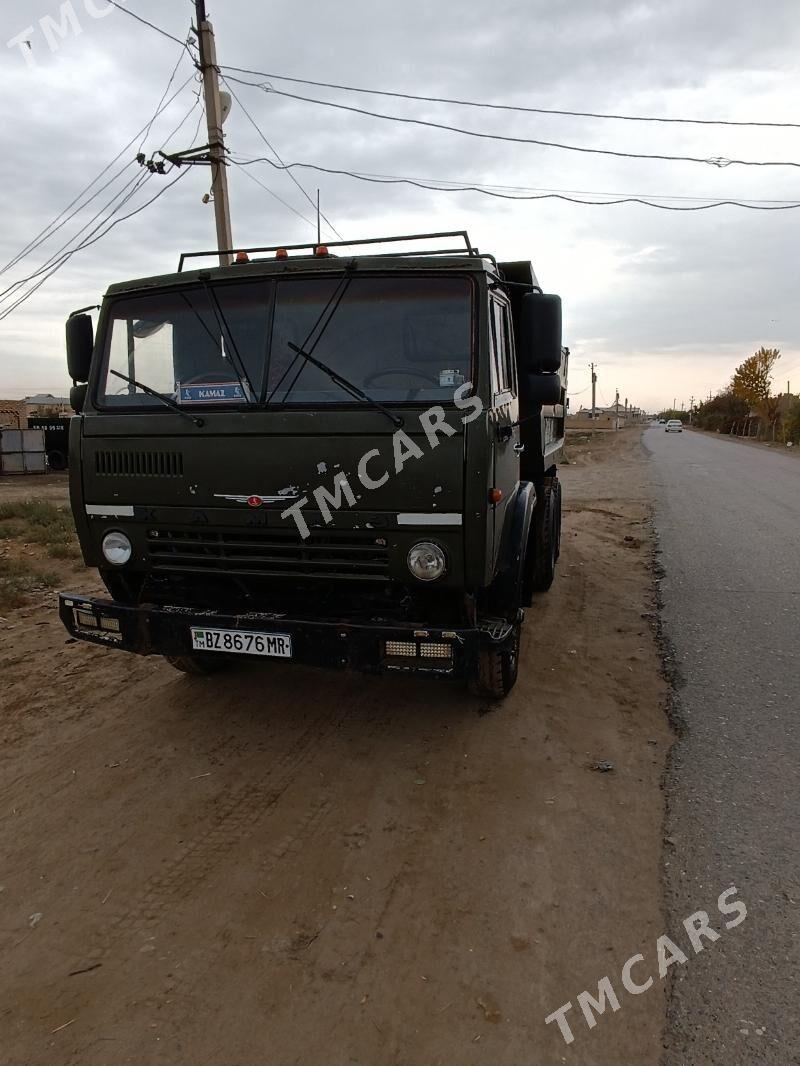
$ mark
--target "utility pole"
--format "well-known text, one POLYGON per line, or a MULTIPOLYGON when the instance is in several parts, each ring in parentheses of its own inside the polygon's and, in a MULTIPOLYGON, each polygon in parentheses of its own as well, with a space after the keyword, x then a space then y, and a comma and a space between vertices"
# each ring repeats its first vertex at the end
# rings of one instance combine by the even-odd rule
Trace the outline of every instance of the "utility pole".
POLYGON ((693 415, 695 399, 693 395, 690 400, 689 417, 689 424, 692 425, 693 421, 693 415))
POLYGON ((595 371, 595 364, 591 363, 592 400, 592 413, 591 415, 593 421, 596 417, 596 393, 597 375, 595 371))
POLYGON ((617 388, 616 393, 615 406, 616 410, 615 429, 618 430, 619 428, 619 391, 617 388))
MULTIPOLYGON (((207 120, 209 152, 212 172, 212 192, 215 211, 217 246, 220 251, 232 249, 233 245, 224 143, 223 123, 214 32, 211 23, 207 20, 205 0, 195 0, 199 49, 199 63, 202 76, 207 120)), ((230 266, 231 255, 220 253, 220 266, 230 266)))

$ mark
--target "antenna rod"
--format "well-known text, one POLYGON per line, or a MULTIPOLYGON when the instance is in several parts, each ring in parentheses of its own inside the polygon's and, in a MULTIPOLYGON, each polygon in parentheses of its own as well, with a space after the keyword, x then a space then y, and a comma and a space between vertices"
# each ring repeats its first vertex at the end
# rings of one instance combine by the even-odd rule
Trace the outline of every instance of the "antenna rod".
POLYGON ((319 246, 322 242, 321 241, 321 223, 320 200, 320 191, 318 187, 317 192, 317 242, 319 246))

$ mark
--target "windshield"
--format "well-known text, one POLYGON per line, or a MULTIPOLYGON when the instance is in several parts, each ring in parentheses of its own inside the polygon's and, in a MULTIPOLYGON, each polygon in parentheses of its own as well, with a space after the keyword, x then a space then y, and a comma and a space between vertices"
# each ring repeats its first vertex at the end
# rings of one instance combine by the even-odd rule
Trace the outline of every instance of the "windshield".
POLYGON ((159 407, 159 400, 138 387, 135 381, 191 409, 199 405, 237 406, 252 403, 312 405, 358 403, 320 368, 313 365, 290 347, 297 345, 375 399, 384 402, 447 400, 470 376, 472 322, 470 281, 462 277, 336 277, 220 283, 117 300, 111 305, 107 357, 98 397, 104 406, 159 407))

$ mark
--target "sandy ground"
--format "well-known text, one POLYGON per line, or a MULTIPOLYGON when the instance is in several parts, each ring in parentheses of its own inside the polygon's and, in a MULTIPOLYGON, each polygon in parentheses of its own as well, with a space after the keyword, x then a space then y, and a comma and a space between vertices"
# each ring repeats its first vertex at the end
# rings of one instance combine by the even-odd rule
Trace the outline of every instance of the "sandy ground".
MULTIPOLYGON (((565 542, 555 587, 527 615, 519 684, 504 705, 491 713, 457 687, 405 679, 376 679, 258 663, 209 679, 186 679, 161 662, 66 641, 49 594, 0 621, 0 851, 2 855, 0 1045, 6 1066, 192 1063, 198 1066, 378 1066, 520 1066, 526 1064, 656 1065, 662 1050, 664 988, 633 998, 620 988, 620 968, 635 951, 650 957, 664 925, 660 879, 663 806, 660 784, 669 737, 663 711, 665 688, 647 614, 652 608, 649 506, 638 430, 571 448, 574 464, 565 467, 565 542), (611 975, 622 1007, 588 1031, 575 998, 611 975), (569 1048, 544 1017, 570 999, 576 1040, 569 1048), (615 764, 608 774, 590 769, 597 759, 615 764)), ((65 586, 96 588, 93 575, 63 566, 65 586)))
POLYGON ((43 500, 57 504, 68 502, 68 472, 32 476, 4 475, 0 476, 0 503, 14 502, 33 498, 43 500))

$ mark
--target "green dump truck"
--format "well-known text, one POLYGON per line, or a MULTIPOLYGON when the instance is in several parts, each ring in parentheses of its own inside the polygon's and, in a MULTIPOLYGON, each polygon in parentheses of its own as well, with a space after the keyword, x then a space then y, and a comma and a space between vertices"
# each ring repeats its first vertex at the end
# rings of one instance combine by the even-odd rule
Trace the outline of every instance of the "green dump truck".
POLYGON ((560 298, 542 292, 529 262, 501 262, 474 247, 466 232, 406 236, 338 244, 244 249, 230 266, 201 265, 212 253, 185 253, 176 273, 111 285, 96 322, 83 310, 67 321, 68 366, 73 381, 69 455, 72 508, 85 562, 99 570, 109 597, 60 594, 60 618, 74 638, 166 660, 185 673, 213 673, 244 656, 366 671, 463 679, 489 698, 502 699, 516 682, 523 610, 552 583, 561 537, 561 491, 556 468, 563 444, 568 351, 562 347, 560 298))

